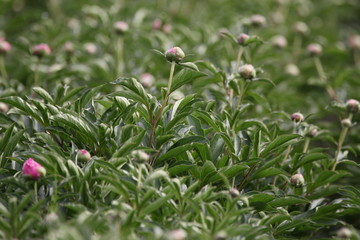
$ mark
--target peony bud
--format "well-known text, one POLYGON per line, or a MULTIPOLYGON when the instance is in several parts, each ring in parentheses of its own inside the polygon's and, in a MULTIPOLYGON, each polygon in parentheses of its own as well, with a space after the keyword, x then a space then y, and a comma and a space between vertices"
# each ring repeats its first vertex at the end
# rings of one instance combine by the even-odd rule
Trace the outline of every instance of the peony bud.
POLYGON ((263 27, 266 23, 266 18, 264 16, 257 14, 255 15, 254 15, 250 17, 250 21, 251 25, 253 25, 255 27, 263 27))
POLYGON ((292 176, 291 179, 291 183, 293 186, 299 188, 297 187, 301 187, 303 186, 305 181, 303 175, 301 174, 296 174, 292 176))
POLYGON ((8 104, 6 104, 2 102, 0 102, 0 112, 5 113, 6 113, 9 109, 7 105, 8 104))
POLYGON ((238 44, 241 45, 246 45, 246 41, 250 38, 250 36, 244 33, 241 33, 237 39, 238 44))
POLYGON ((185 54, 181 48, 177 47, 173 47, 171 48, 165 52, 165 56, 168 61, 170 62, 174 61, 178 63, 185 57, 185 54))
POLYGON ((71 42, 66 42, 63 47, 63 50, 66 54, 71 55, 73 54, 75 50, 74 47, 73 43, 71 42))
POLYGON ((162 29, 164 33, 167 33, 171 32, 172 28, 172 25, 170 24, 165 24, 162 29))
POLYGON ((282 49, 286 47, 287 45, 287 40, 284 36, 280 35, 273 37, 272 41, 272 45, 277 48, 282 49))
POLYGON ((161 19, 157 19, 159 18, 155 19, 152 23, 152 29, 155 30, 160 30, 162 25, 162 23, 161 19))
POLYGON ((231 188, 229 191, 230 196, 233 198, 239 197, 240 193, 236 188, 231 188))
POLYGON ((31 158, 29 158, 23 165, 22 171, 24 176, 26 176, 30 177, 35 180, 46 175, 46 169, 41 165, 31 158))
POLYGON ((0 41, 0 55, 4 55, 8 53, 11 49, 11 44, 8 42, 2 39, 0 41))
POLYGON ((296 112, 298 113, 293 113, 291 116, 291 120, 297 123, 304 121, 304 116, 300 113, 296 112))
POLYGON ((352 231, 348 228, 347 227, 343 227, 337 231, 337 235, 339 238, 343 238, 350 239, 352 235, 352 231))
POLYGON ((359 101, 358 101, 354 99, 349 99, 346 103, 346 107, 349 112, 352 113, 357 113, 359 110, 360 106, 359 101))
POLYGON ((352 123, 350 119, 348 118, 344 119, 341 121, 341 123, 342 127, 347 128, 351 127, 352 125, 352 123))
POLYGON ((246 64, 244 65, 239 68, 239 72, 242 78, 243 77, 245 79, 254 79, 252 78, 256 77, 256 71, 254 67, 250 64, 246 64))
POLYGON ((217 233, 216 234, 214 237, 215 240, 224 240, 228 239, 227 233, 226 232, 222 230, 223 231, 220 231, 217 233))
POLYGON ((309 44, 307 47, 307 50, 310 54, 312 56, 320 56, 322 53, 322 46, 316 43, 311 43, 313 44, 309 44))
POLYGON ((33 49, 32 54, 38 57, 39 58, 40 58, 46 55, 50 55, 51 51, 50 46, 49 48, 48 44, 43 43, 41 44, 36 45, 33 49))
POLYGON ((303 22, 296 22, 293 26, 293 28, 294 32, 302 35, 306 34, 308 31, 309 30, 307 25, 303 22))
POLYGON ((126 22, 122 21, 118 21, 114 23, 114 28, 116 33, 120 35, 125 33, 129 30, 129 26, 126 22))
POLYGON ((78 150, 77 157, 79 161, 83 162, 87 162, 91 159, 91 155, 90 154, 87 150, 83 149, 79 149, 81 150, 78 150))
POLYGON ((312 125, 312 127, 311 125, 306 135, 309 137, 316 137, 318 133, 318 129, 317 127, 312 125))
POLYGON ((290 75, 293 76, 298 76, 300 73, 299 68, 294 64, 289 64, 285 66, 285 72, 290 75))
POLYGON ((145 88, 149 88, 153 85, 154 81, 154 76, 152 74, 148 73, 145 73, 140 76, 140 82, 145 88))
POLYGON ((354 35, 350 36, 347 40, 347 44, 349 48, 356 51, 360 51, 360 35, 354 35))
POLYGON ((89 54, 91 54, 91 55, 96 53, 97 51, 97 46, 93 43, 85 43, 84 46, 85 51, 89 54))
POLYGON ((145 152, 141 150, 136 150, 132 152, 133 156, 135 157, 138 162, 148 162, 150 158, 149 154, 148 154, 145 152))
POLYGON ((185 240, 187 236, 187 233, 182 229, 171 230, 167 235, 167 238, 165 239, 172 240, 185 240))

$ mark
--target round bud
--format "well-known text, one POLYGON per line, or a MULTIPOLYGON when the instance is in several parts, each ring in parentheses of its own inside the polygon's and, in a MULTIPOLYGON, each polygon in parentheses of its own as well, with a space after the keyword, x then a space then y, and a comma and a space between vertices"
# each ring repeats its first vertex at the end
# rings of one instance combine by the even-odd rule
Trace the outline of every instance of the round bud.
POLYGON ((322 53, 322 46, 316 43, 311 43, 313 44, 309 44, 307 47, 307 50, 311 56, 320 56, 322 53))
POLYGON ((45 224, 50 225, 55 225, 59 222, 59 218, 57 214, 55 212, 52 212, 48 213, 46 216, 45 214, 44 220, 45 224))
POLYGON ((153 85, 154 81, 155 80, 153 75, 149 73, 145 73, 140 76, 140 82, 145 88, 149 88, 153 85))
POLYGON ((272 38, 272 45, 277 48, 282 49, 286 47, 287 45, 287 40, 284 36, 280 35, 278 35, 272 38))
POLYGON ((85 51, 89 54, 91 54, 91 55, 96 53, 97 51, 97 46, 93 43, 85 43, 84 46, 85 51))
POLYGON ((239 68, 239 72, 242 78, 243 77, 245 79, 254 79, 252 78, 256 77, 256 71, 254 67, 250 64, 246 64, 244 65, 239 68))
POLYGON ((219 231, 218 234, 217 232, 214 238, 216 240, 224 240, 228 239, 227 233, 226 232, 222 230, 223 231, 219 231))
POLYGON ((77 159, 82 162, 87 162, 91 159, 91 155, 90 154, 87 150, 83 149, 80 149, 77 154, 77 159))
POLYGON ((0 102, 0 112, 5 113, 9 110, 8 105, 2 102, 0 102))
POLYGON ((184 98, 185 97, 184 93, 179 90, 175 90, 175 91, 171 93, 170 98, 175 101, 177 101, 184 98))
POLYGON ((308 137, 316 137, 318 133, 318 128, 314 126, 312 128, 311 126, 307 134, 308 137))
POLYGON ((150 158, 149 154, 148 154, 145 152, 141 150, 136 150, 132 152, 133 156, 135 157, 138 162, 148 162, 150 158))
POLYGON ((356 51, 360 51, 360 35, 354 35, 350 36, 347 40, 347 44, 349 48, 356 51))
POLYGON ((161 19, 157 19, 159 18, 155 19, 152 23, 152 29, 155 30, 160 30, 162 25, 162 23, 161 19))
POLYGON ((349 112, 352 113, 357 113, 359 110, 360 106, 359 101, 358 101, 354 99, 349 99, 346 103, 346 107, 349 112))
POLYGON ((187 233, 182 229, 175 229, 177 230, 173 230, 168 233, 166 239, 171 240, 185 240, 187 236, 187 233))
POLYGON ((341 121, 341 123, 342 127, 346 128, 350 128, 352 125, 352 123, 350 119, 348 118, 344 119, 341 121))
POLYGON ((11 44, 8 42, 2 39, 0 41, 0 55, 4 55, 8 53, 11 49, 11 44))
POLYGON ((22 171, 24 176, 29 177, 35 180, 36 180, 46 175, 46 169, 40 164, 31 158, 28 158, 23 165, 22 171))
POLYGON ((236 198, 240 196, 240 192, 235 188, 231 188, 229 191, 229 193, 232 198, 236 198))
POLYGON ((343 238, 350 239, 352 235, 352 231, 348 228, 347 227, 343 227, 341 228, 337 231, 337 235, 339 238, 343 238))
POLYGON ((71 42, 66 42, 63 47, 63 50, 66 54, 71 55, 73 54, 75 50, 74 47, 73 43, 71 42))
POLYGON ((266 23, 266 18, 264 16, 257 14, 256 15, 252 15, 249 20, 250 20, 251 25, 253 25, 255 27, 263 27, 266 23))
POLYGON ((244 33, 241 33, 237 39, 238 44, 241 45, 246 45, 246 41, 250 38, 250 36, 244 33))
POLYGON ((168 61, 171 62, 175 61, 175 62, 179 63, 185 56, 185 54, 181 48, 177 47, 173 47, 171 48, 165 52, 165 56, 168 61))
POLYGON ((299 68, 294 64, 287 64, 285 67, 285 72, 290 75, 293 76, 298 76, 300 73, 299 68))
POLYGON ((296 22, 293 26, 293 28, 294 32, 300 34, 305 35, 308 31, 309 30, 307 24, 306 24, 303 22, 296 22))
POLYGON ((170 24, 165 24, 162 29, 164 33, 167 33, 171 32, 172 28, 172 25, 170 24))
POLYGON ((291 183, 293 186, 299 188, 297 187, 301 187, 303 186, 305 181, 303 175, 301 174, 296 174, 292 176, 290 182, 291 180, 291 183))
POLYGON ((42 43, 37 45, 33 48, 32 54, 34 54, 32 55, 39 57, 37 58, 41 58, 46 55, 50 55, 51 54, 51 50, 49 46, 47 45, 49 44, 42 43))
POLYGON ((297 123, 304 121, 304 117, 301 113, 297 112, 298 113, 293 113, 291 116, 291 120, 297 123))
POLYGON ((123 21, 118 21, 114 23, 114 28, 116 33, 120 35, 123 34, 129 30, 129 27, 128 23, 127 23, 123 21))

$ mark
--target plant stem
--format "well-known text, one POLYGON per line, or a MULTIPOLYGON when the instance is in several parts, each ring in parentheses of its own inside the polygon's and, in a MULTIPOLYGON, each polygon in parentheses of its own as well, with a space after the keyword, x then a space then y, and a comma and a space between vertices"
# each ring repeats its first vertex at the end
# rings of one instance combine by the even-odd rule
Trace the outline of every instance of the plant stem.
POLYGON ((38 201, 38 190, 37 192, 38 185, 37 180, 35 180, 34 185, 34 193, 35 203, 39 202, 38 201))
POLYGON ((35 66, 34 75, 34 86, 38 86, 39 84, 39 70, 40 58, 38 58, 38 59, 35 66))
MULTIPOLYGON (((233 73, 236 73, 237 72, 240 65, 242 55, 243 55, 244 48, 241 45, 240 47, 237 55, 235 67, 233 73)), ((229 100, 230 108, 232 109, 233 102, 234 92, 231 88, 230 90, 229 96, 229 100)))
POLYGON ((301 49, 302 45, 302 36, 298 34, 296 34, 294 39, 293 54, 293 62, 296 63, 297 61, 297 59, 300 54, 301 49))
POLYGON ((337 100, 336 92, 334 90, 327 82, 327 78, 321 62, 319 57, 318 56, 314 56, 313 58, 314 60, 315 66, 319 75, 321 82, 326 85, 325 86, 327 92, 332 100, 337 100))
POLYGON ((120 35, 120 37, 118 37, 116 45, 116 73, 118 77, 124 70, 123 57, 123 39, 120 35))
POLYGON ((249 82, 245 80, 245 82, 246 83, 242 84, 242 88, 240 89, 240 93, 238 97, 237 108, 239 108, 240 107, 244 96, 246 92, 249 85, 249 82))
POLYGON ((306 136, 304 145, 303 149, 303 153, 307 153, 310 141, 310 139, 311 138, 307 137, 306 136))
MULTIPOLYGON (((149 145, 152 147, 156 147, 152 145, 155 143, 154 142, 155 129, 156 129, 158 122, 159 121, 164 109, 166 106, 168 102, 169 97, 171 93, 171 89, 173 78, 175 67, 175 61, 172 61, 171 64, 171 68, 170 73, 167 90, 166 94, 159 111, 155 117, 152 121, 152 127, 150 132, 149 141, 149 145)), ((155 162, 156 158, 158 154, 156 154, 150 163, 152 166, 155 162)))
POLYGON ((357 51, 355 51, 354 54, 354 62, 356 67, 359 68, 360 68, 360 53, 357 51))
MULTIPOLYGON (((339 162, 339 155, 341 151, 343 144, 349 129, 349 127, 345 126, 341 128, 343 129, 342 130, 339 137, 338 142, 337 148, 334 159, 334 165, 333 165, 331 170, 333 171, 335 170, 337 165, 339 162)), ((352 114, 349 114, 349 119, 352 120, 352 114)))
POLYGON ((8 78, 8 77, 5 65, 4 57, 2 54, 0 57, 0 70, 2 77, 4 80, 4 85, 5 85, 8 78))

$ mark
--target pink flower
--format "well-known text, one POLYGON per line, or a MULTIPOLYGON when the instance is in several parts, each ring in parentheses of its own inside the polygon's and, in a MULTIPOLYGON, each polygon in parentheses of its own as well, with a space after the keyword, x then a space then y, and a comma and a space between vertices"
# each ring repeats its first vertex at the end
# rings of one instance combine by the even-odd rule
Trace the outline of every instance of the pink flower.
POLYGON ((24 176, 28 176, 35 180, 40 178, 41 177, 46 175, 46 169, 41 165, 31 158, 29 158, 23 165, 23 170, 22 168, 23 174, 24 176))
POLYGON ((162 23, 161 19, 155 19, 152 23, 152 29, 155 30, 160 30, 162 25, 162 23))
POLYGON ((144 87, 149 88, 153 85, 154 81, 155 80, 153 75, 149 73, 145 73, 140 76, 140 82, 144 87))
POLYGON ((165 52, 165 56, 168 61, 170 62, 174 61, 178 63, 185 57, 185 54, 181 48, 177 47, 173 47, 171 48, 165 52))
POLYGON ((32 54, 38 57, 43 57, 45 55, 50 55, 51 51, 50 46, 49 48, 48 44, 42 43, 37 45, 33 48, 32 54))
POLYGON ((87 150, 83 149, 81 149, 79 150, 77 155, 79 160, 83 162, 87 162, 91 159, 91 155, 90 154, 87 150))
POLYGON ((8 53, 11 49, 11 44, 3 39, 0 39, 0 54, 4 54, 8 53))
POLYGON ((128 31, 129 30, 129 26, 128 23, 127 23, 123 21, 118 21, 114 23, 114 27, 115 31, 119 34, 122 34, 128 31))

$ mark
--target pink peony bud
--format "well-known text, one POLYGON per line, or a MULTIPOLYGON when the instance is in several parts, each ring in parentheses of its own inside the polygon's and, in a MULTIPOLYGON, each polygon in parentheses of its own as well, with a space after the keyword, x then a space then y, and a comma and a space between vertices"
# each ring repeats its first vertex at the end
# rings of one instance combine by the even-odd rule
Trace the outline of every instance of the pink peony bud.
POLYGON ((11 44, 8 42, 2 39, 0 41, 0 55, 4 55, 8 53, 11 49, 11 44))
POLYGON ((353 113, 357 113, 359 110, 360 106, 359 101, 358 101, 354 99, 349 99, 346 103, 346 107, 349 112, 353 113))
POLYGON ((239 68, 239 72, 242 78, 243 77, 245 79, 254 79, 252 78, 256 77, 256 71, 254 67, 252 67, 254 66, 250 64, 246 64, 244 65, 239 68))
POLYGON ((22 172, 23 170, 23 175, 26 176, 30 177, 35 180, 46 175, 46 169, 41 165, 31 158, 29 158, 23 165, 22 172))
POLYGON ((307 50, 310 54, 312 56, 320 56, 322 53, 322 46, 316 43, 311 43, 313 44, 309 44, 307 47, 307 50))
POLYGON ((71 42, 66 42, 63 47, 63 50, 66 54, 71 55, 73 54, 75 50, 74 47, 73 43, 71 42))
POLYGON ((173 47, 171 48, 165 52, 165 56, 168 61, 170 62, 174 61, 178 63, 185 57, 185 54, 181 48, 177 47, 173 47))
POLYGON ((145 152, 141 150, 136 150, 132 152, 133 156, 135 157, 138 162, 148 162, 150 158, 149 154, 148 154, 145 152))
POLYGON ((292 176, 291 179, 291 184, 295 187, 301 187, 303 186, 305 181, 303 175, 301 174, 296 174, 292 176))
POLYGON ((246 45, 246 41, 250 38, 250 36, 244 33, 241 33, 237 39, 238 44, 241 45, 246 45))
POLYGON ((155 80, 153 75, 149 73, 145 73, 140 76, 140 82, 145 88, 149 88, 153 85, 154 81, 155 80))
POLYGON ((229 191, 230 196, 233 198, 239 197, 240 193, 239 192, 236 188, 231 188, 229 191))
POLYGON ((301 34, 303 35, 307 33, 309 29, 308 28, 307 24, 306 24, 303 22, 297 22, 293 25, 293 29, 295 33, 301 34))
POLYGON ((116 33, 121 34, 123 34, 129 30, 129 26, 128 23, 127 23, 123 21, 118 21, 114 23, 114 28, 116 33))
POLYGON ((85 43, 84 46, 85 51, 89 54, 91 54, 91 55, 96 53, 97 51, 97 46, 93 43, 85 43))
POLYGON ((8 109, 8 105, 2 102, 0 102, 0 112, 5 113, 7 112, 9 108, 8 109))
POLYGON ((257 14, 250 17, 250 23, 255 27, 263 27, 266 23, 266 18, 264 16, 257 14))
POLYGON ((301 113, 297 112, 298 113, 293 113, 291 116, 291 120, 297 123, 304 121, 304 117, 301 113))
POLYGON ((160 30, 162 26, 162 22, 161 19, 157 19, 159 18, 155 19, 152 23, 152 29, 155 30, 160 30))
POLYGON ((83 162, 87 162, 91 159, 91 155, 90 154, 87 150, 84 149, 80 149, 77 154, 77 157, 79 161, 83 162))
POLYGON ((350 36, 347 40, 347 44, 349 48, 356 51, 360 51, 360 35, 354 35, 350 36))
POLYGON ((345 128, 350 128, 352 125, 352 123, 350 119, 349 118, 345 118, 347 119, 343 119, 341 122, 341 125, 345 128))
POLYGON ((33 48, 32 54, 40 58, 46 55, 50 55, 51 54, 51 50, 49 46, 47 45, 49 44, 42 43, 37 45, 33 48))
POLYGON ((167 235, 167 238, 165 239, 172 240, 185 240, 187 236, 187 233, 182 229, 171 230, 167 235))
POLYGON ((290 64, 292 63, 288 64, 285 67, 285 72, 290 75, 293 76, 298 76, 300 73, 299 68, 294 64, 290 64))
POLYGON ((170 24, 165 24, 162 29, 164 33, 167 33, 171 32, 172 28, 172 25, 170 24))
POLYGON ((337 236, 340 238, 350 239, 352 235, 352 231, 348 228, 347 227, 343 227, 337 231, 337 236))
POLYGON ((282 49, 286 47, 287 45, 287 40, 284 36, 280 35, 276 35, 278 36, 273 37, 272 41, 272 45, 277 48, 282 49))
POLYGON ((308 137, 316 137, 318 133, 318 128, 316 126, 312 126, 312 128, 311 126, 307 134, 308 137))

